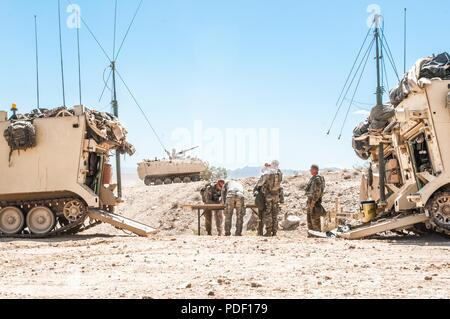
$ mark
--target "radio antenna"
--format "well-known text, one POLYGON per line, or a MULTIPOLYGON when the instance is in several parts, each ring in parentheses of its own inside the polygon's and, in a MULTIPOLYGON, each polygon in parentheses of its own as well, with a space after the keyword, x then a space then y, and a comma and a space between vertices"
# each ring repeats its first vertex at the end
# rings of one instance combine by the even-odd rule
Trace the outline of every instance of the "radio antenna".
POLYGON ((80 13, 77 9, 76 15, 77 14, 76 30, 77 36, 77 41, 78 61, 78 70, 79 98, 79 104, 81 107, 82 103, 82 88, 81 69, 81 60, 80 41, 80 30, 81 24, 80 17, 80 13))
POLYGON ((407 8, 405 8, 404 11, 404 73, 406 73, 407 69, 406 71, 407 65, 406 67, 407 59, 407 8))
POLYGON ((58 12, 59 32, 59 40, 60 54, 61 74, 62 86, 63 102, 63 106, 66 107, 65 85, 64 74, 64 69, 63 52, 62 37, 61 18, 61 5, 60 0, 58 0, 58 12))
POLYGON ((38 44, 38 38, 37 19, 37 15, 34 15, 34 19, 35 37, 35 49, 36 69, 36 90, 37 104, 37 108, 40 109, 40 92, 39 73, 39 63, 38 44))

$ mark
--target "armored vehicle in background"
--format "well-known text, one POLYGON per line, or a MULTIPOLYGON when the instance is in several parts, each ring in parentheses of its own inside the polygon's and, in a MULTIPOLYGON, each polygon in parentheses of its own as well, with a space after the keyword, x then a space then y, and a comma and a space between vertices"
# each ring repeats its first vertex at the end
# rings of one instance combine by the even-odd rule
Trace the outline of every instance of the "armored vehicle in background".
POLYGON ((134 147, 126 141, 126 130, 114 116, 90 110, 78 105, 71 110, 64 107, 51 110, 40 109, 24 115, 18 114, 16 108, 12 108, 13 114, 8 120, 8 113, 0 110, 0 236, 13 237, 48 237, 54 235, 73 234, 101 222, 106 222, 120 228, 125 228, 145 236, 148 229, 139 224, 126 228, 128 221, 113 214, 113 210, 121 200, 114 195, 116 186, 112 181, 112 170, 109 161, 110 152, 134 154, 134 147))
POLYGON ((156 160, 146 160, 138 164, 138 173, 139 177, 147 186, 177 183, 187 183, 200 181, 202 178, 202 173, 208 169, 208 165, 204 162, 196 158, 186 157, 186 154, 197 148, 193 148, 179 152, 175 150, 171 152, 167 152, 169 159, 156 160))

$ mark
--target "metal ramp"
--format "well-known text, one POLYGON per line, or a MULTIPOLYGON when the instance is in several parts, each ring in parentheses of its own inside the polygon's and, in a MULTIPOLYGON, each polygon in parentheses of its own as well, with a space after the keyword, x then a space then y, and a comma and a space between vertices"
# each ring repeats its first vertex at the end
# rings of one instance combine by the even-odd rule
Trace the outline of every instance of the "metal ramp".
POLYGON ((155 229, 146 225, 132 220, 119 215, 101 210, 90 210, 87 215, 93 220, 109 224, 118 229, 129 231, 139 236, 144 237, 148 237, 157 233, 158 231, 155 229))
POLYGON ((342 233, 337 233, 338 237, 346 239, 353 240, 361 239, 375 235, 383 232, 408 228, 417 224, 425 223, 430 219, 424 214, 417 214, 413 215, 407 216, 390 219, 369 225, 354 229, 348 232, 342 233))

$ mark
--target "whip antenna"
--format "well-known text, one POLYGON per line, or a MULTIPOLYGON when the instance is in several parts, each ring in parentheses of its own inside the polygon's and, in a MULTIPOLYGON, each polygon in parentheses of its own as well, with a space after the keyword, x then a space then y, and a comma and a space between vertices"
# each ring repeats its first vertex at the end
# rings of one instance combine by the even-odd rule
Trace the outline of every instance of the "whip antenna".
POLYGON ((62 41, 61 17, 61 5, 60 0, 58 0, 58 13, 59 33, 59 40, 60 54, 61 74, 62 85, 63 103, 64 108, 66 105, 65 86, 64 73, 63 48, 62 41))
POLYGON ((36 69, 36 86, 37 108, 40 109, 40 92, 39 73, 39 62, 38 43, 38 38, 37 19, 37 15, 34 15, 35 38, 35 49, 36 69))
POLYGON ((75 10, 77 11, 77 21, 76 27, 77 37, 77 41, 78 61, 78 70, 79 98, 79 104, 81 107, 82 103, 82 88, 81 69, 81 60, 80 41, 80 26, 81 28, 80 19, 80 14, 79 10, 75 10))

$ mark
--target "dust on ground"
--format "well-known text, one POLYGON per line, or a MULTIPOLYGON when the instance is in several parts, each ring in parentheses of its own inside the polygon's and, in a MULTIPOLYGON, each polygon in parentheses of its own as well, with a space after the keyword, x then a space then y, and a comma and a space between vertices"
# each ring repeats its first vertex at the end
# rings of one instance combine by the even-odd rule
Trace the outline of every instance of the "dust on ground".
MULTIPOLYGON (((126 183, 123 214, 159 229, 161 233, 150 238, 136 238, 105 225, 76 236, 43 240, 0 240, 0 298, 450 298, 450 240, 434 235, 420 237, 401 237, 359 241, 348 241, 337 239, 311 239, 306 236, 304 187, 308 180, 307 174, 286 178, 285 187, 287 198, 283 213, 296 214, 304 220, 297 231, 281 232, 278 238, 259 238, 252 232, 247 232, 245 237, 220 238, 195 236, 196 226, 196 214, 183 209, 183 204, 200 202, 199 190, 203 183, 146 187, 137 182, 126 183)), ((344 171, 330 171, 325 174, 328 184, 325 206, 329 209, 333 207, 336 196, 340 197, 346 211, 357 208, 360 171, 344 171)), ((256 179, 245 179, 244 183, 251 199, 251 191, 256 179)))

